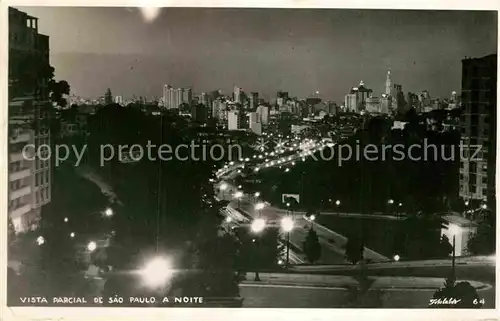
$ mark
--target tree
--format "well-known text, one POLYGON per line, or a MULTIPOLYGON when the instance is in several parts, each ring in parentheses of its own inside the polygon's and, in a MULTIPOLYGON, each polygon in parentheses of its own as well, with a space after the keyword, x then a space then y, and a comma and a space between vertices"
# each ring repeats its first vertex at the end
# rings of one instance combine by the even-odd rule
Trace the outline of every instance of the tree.
POLYGON ((113 98, 110 88, 107 88, 106 92, 105 93, 104 99, 105 101, 105 105, 111 105, 113 102, 113 98))
POLYGON ((487 221, 483 220, 478 225, 476 233, 470 235, 467 245, 468 250, 471 254, 476 255, 484 255, 491 254, 495 252, 496 237, 495 229, 494 225, 490 225, 487 221))
POLYGON ((448 301, 449 302, 438 304, 434 304, 429 307, 436 308, 481 308, 482 304, 479 297, 476 289, 468 282, 463 282, 455 283, 453 280, 447 279, 443 288, 439 289, 434 293, 433 298, 439 300, 439 299, 448 301), (458 301, 456 304, 450 303, 450 299, 455 299, 458 301))
POLYGON ((359 262, 363 259, 364 244, 361 238, 357 236, 351 236, 348 240, 345 247, 345 256, 348 261, 354 265, 359 262))
POLYGON ((313 263, 318 261, 320 259, 321 255, 321 246, 319 242, 318 236, 315 230, 311 227, 308 233, 304 242, 303 243, 303 249, 309 262, 313 263))
POLYGON ((52 78, 50 82, 49 81, 50 100, 57 105, 61 107, 66 107, 67 105, 67 101, 64 96, 65 95, 69 95, 70 91, 70 86, 67 81, 63 80, 59 81, 54 81, 52 78))

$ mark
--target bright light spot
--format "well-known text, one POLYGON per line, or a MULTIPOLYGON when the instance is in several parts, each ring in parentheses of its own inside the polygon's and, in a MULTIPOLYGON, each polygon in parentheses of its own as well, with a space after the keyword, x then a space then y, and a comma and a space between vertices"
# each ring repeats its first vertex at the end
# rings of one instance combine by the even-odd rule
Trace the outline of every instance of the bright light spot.
POLYGON ((285 232, 289 232, 293 230, 294 226, 294 221, 289 217, 284 217, 281 221, 281 226, 282 228, 285 232))
POLYGON ((64 222, 68 222, 68 218, 66 216, 64 219, 64 222))
POLYGON ((241 189, 242 187, 242 185, 239 185, 238 188, 241 189))
POLYGON ((255 210, 262 210, 265 206, 265 204, 261 202, 257 203, 255 206, 255 210))
POLYGON ((257 167, 253 170, 256 172, 257 172, 261 169, 257 167))
POLYGON ((340 205, 340 200, 338 200, 334 203, 338 206, 340 205))
POLYGON ((394 202, 394 200, 393 199, 389 199, 388 202, 389 204, 393 204, 394 202))
POLYGON ((285 172, 289 172, 290 170, 291 169, 287 168, 286 167, 285 172))
POLYGON ((230 223, 232 220, 233 219, 229 216, 227 216, 225 220, 226 223, 230 223))
POLYGON ((249 158, 245 158, 245 162, 248 162, 250 159, 249 158))
POLYGON ((92 241, 88 243, 87 248, 88 251, 92 252, 96 250, 97 246, 96 242, 92 241))
POLYGON ((71 232, 70 235, 71 238, 74 238, 75 237, 75 233, 73 232, 71 232))
POLYGON ((239 173, 241 173, 241 170, 236 171, 239 173))
POLYGON ((220 185, 220 188, 222 191, 227 189, 228 185, 225 183, 224 183, 220 185))
POLYGON ((398 262, 400 260, 400 256, 396 254, 396 256, 395 254, 393 258, 394 260, 394 261, 398 262))
POLYGON ((283 263, 283 260, 279 259, 277 263, 279 264, 277 265, 283 265, 284 261, 283 263))
POLYGON ((255 192, 254 195, 254 197, 259 197, 260 196, 260 192, 255 192))
POLYGON ((233 164, 234 166, 234 161, 232 161, 228 164, 232 166, 233 164))
POLYGON ((399 203, 398 206, 400 207, 404 204, 401 203, 399 203))
POLYGON ((487 205, 486 204, 482 204, 481 207, 483 209, 487 209, 487 205))
POLYGON ((146 6, 145 7, 141 7, 140 10, 143 17, 146 22, 151 22, 153 21, 159 16, 161 9, 160 7, 146 6))
POLYGON ((261 155, 259 155, 258 158, 261 159, 264 157, 261 155))
POLYGON ((314 214, 312 215, 311 215, 309 219, 312 221, 314 221, 316 217, 314 214))
POLYGON ((468 206, 469 205, 469 201, 467 201, 469 200, 465 201, 465 206, 468 206))
POLYGON ((259 218, 253 221, 251 225, 251 231, 255 233, 259 233, 263 231, 266 225, 265 219, 259 218))
POLYGON ((45 240, 43 236, 39 236, 36 240, 37 244, 40 245, 44 244, 45 242, 45 240))
POLYGON ((165 283, 169 280, 173 273, 172 266, 170 261, 164 258, 159 257, 154 259, 147 263, 143 269, 141 270, 141 274, 146 285, 152 288, 160 287, 165 285, 165 283))
POLYGON ((292 162, 292 165, 295 165, 295 162, 292 162))
POLYGON ((239 197, 240 199, 243 195, 244 194, 240 191, 239 191, 235 193, 234 196, 234 197, 238 199, 239 197))
POLYGON ((111 208, 107 208, 105 211, 105 215, 109 217, 113 215, 113 210, 111 208))

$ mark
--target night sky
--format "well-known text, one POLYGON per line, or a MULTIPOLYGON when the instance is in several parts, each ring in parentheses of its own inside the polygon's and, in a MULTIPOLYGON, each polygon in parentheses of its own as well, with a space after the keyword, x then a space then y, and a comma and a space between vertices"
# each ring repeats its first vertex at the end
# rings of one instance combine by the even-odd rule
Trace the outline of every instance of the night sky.
POLYGON ((114 95, 161 96, 163 83, 181 87, 191 85, 196 93, 220 89, 229 94, 235 84, 249 91, 258 91, 267 98, 274 97, 278 90, 288 91, 292 96, 305 97, 319 89, 321 98, 342 102, 345 94, 361 80, 379 96, 383 90, 387 69, 391 70, 393 82, 402 84, 404 93, 428 89, 432 97, 448 98, 453 90, 460 91, 461 61, 465 56, 481 56, 497 52, 497 12, 459 11, 319 10, 265 9, 224 9, 166 8, 153 22, 147 22, 137 9, 116 8, 20 7, 19 9, 39 18, 39 31, 50 36, 51 64, 56 68, 56 78, 68 80, 74 94, 86 97, 101 96, 109 86, 114 95))

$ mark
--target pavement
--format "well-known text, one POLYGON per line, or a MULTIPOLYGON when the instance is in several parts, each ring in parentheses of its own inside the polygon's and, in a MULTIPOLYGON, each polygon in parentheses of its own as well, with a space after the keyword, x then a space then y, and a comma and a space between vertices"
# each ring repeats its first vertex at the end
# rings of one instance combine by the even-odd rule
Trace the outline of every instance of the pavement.
MULTIPOLYGON (((356 287, 360 284, 355 277, 351 276, 329 275, 305 274, 273 273, 259 273, 260 281, 254 281, 254 273, 248 272, 245 281, 240 283, 246 286, 275 285, 303 286, 310 287, 323 287, 335 289, 346 289, 352 287, 356 287)), ((370 276, 369 279, 373 282, 370 288, 375 289, 392 290, 396 289, 403 290, 435 290, 443 287, 444 282, 444 278, 420 277, 398 277, 388 276, 374 277, 370 276)), ((470 280, 459 280, 456 282, 466 281, 479 291, 491 289, 491 285, 482 282, 470 280)))

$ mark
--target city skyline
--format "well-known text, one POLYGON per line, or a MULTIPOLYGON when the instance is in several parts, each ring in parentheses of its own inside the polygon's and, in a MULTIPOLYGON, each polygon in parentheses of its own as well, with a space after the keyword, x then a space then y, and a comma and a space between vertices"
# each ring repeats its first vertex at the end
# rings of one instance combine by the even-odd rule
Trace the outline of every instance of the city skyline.
POLYGON ((402 85, 404 92, 430 91, 431 97, 448 98, 452 91, 460 92, 461 60, 466 56, 482 56, 497 52, 496 13, 481 11, 414 11, 358 10, 223 9, 177 8, 163 9, 154 21, 145 22, 138 10, 129 8, 102 8, 22 7, 23 10, 40 18, 39 31, 51 36, 51 64, 56 68, 56 78, 69 81, 73 94, 85 97, 102 96, 106 88, 110 87, 114 95, 161 96, 163 85, 170 84, 175 87, 192 87, 195 94, 220 89, 228 95, 236 84, 247 92, 256 91, 265 99, 272 99, 278 90, 284 90, 300 98, 311 96, 318 90, 322 98, 342 102, 345 94, 362 80, 378 97, 383 93, 387 70, 391 70, 393 82, 402 85), (78 73, 71 72, 75 63, 81 66, 78 73), (98 42, 93 36, 97 31, 100 35, 98 42), (86 23, 91 16, 92 25, 86 23), (350 64, 345 61, 356 61, 350 64))

